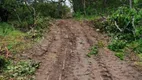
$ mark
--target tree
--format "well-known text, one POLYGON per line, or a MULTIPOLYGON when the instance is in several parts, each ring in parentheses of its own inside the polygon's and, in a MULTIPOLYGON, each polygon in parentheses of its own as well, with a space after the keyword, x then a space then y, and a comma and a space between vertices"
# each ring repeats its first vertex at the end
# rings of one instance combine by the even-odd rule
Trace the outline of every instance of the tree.
POLYGON ((129 0, 129 5, 131 9, 132 7, 132 0, 129 0))

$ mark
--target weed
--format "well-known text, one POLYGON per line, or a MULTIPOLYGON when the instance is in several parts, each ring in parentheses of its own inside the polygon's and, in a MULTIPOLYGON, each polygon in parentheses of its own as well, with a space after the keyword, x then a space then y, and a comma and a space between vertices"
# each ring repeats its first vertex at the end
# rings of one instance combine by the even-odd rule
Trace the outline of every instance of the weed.
POLYGON ((16 63, 12 62, 14 63, 11 62, 6 68, 4 72, 4 74, 8 75, 7 76, 7 78, 21 78, 23 80, 25 78, 27 77, 25 76, 33 75, 38 67, 39 67, 39 63, 31 61, 24 60, 22 61, 17 62, 19 63, 16 63))
POLYGON ((137 10, 134 8, 130 9, 126 7, 121 7, 109 17, 108 24, 106 25, 106 29, 109 33, 113 33, 114 35, 118 35, 118 38, 122 40, 133 41, 140 38, 142 30, 141 27, 141 16, 142 18, 141 10, 137 10))
POLYGON ((120 52, 118 53, 116 53, 115 56, 117 56, 120 60, 124 60, 124 53, 120 52))
POLYGON ((98 41, 97 47, 98 45, 99 48, 103 48, 104 47, 104 43, 102 41, 98 41))
POLYGON ((2 69, 7 67, 6 66, 9 64, 9 60, 4 57, 5 56, 0 56, 0 71, 4 70, 2 69))
POLYGON ((142 54, 142 39, 141 39, 134 41, 127 45, 128 48, 132 49, 135 53, 142 54))
POLYGON ((10 25, 6 23, 0 23, 0 36, 3 36, 7 35, 14 30, 13 26, 10 25))
POLYGON ((121 40, 117 40, 116 39, 112 40, 112 41, 108 46, 109 49, 116 52, 122 52, 122 49, 124 49, 126 45, 126 41, 121 40))
POLYGON ((27 34, 22 32, 16 29, 12 26, 6 23, 0 23, 0 46, 2 49, 0 50, 4 50, 2 46, 9 48, 8 49, 11 53, 16 52, 20 53, 20 52, 29 46, 30 42, 29 43, 30 40, 25 39, 25 36, 29 35, 27 34), (24 46, 23 44, 24 42, 24 46))
POLYGON ((138 54, 138 56, 141 62, 142 62, 142 54, 138 54))
POLYGON ((90 52, 86 55, 89 57, 91 57, 91 55, 96 55, 98 52, 98 47, 94 46, 90 49, 90 52))

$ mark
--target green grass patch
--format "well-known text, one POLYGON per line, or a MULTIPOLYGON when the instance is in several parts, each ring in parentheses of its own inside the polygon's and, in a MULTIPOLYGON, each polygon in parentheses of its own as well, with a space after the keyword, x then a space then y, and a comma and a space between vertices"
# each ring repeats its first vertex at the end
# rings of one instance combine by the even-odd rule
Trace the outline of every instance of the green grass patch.
POLYGON ((93 15, 84 15, 78 12, 79 13, 75 13, 74 15, 74 19, 81 21, 84 20, 94 20, 100 17, 101 16, 93 15))
POLYGON ((25 39, 25 35, 26 36, 29 34, 20 31, 20 30, 15 29, 14 27, 9 24, 5 23, 0 23, 0 46, 1 48, 6 47, 7 47, 9 51, 13 53, 14 52, 20 52, 26 48, 27 48, 30 43, 31 42, 27 39, 25 39), (23 45, 24 44, 26 45, 23 45))
POLYGON ((123 50, 126 46, 126 41, 122 40, 118 40, 114 39, 115 40, 112 40, 110 44, 108 46, 109 49, 116 52, 123 52, 123 50))
POLYGON ((132 49, 135 53, 142 54, 142 39, 141 39, 134 41, 127 45, 128 48, 132 49))
MULTIPOLYGON (((0 23, 0 56, 0 71, 1 75, 0 76, 0 80, 10 80, 8 79, 17 80, 33 80, 33 77, 35 76, 32 76, 35 72, 39 65, 39 63, 36 63, 30 60, 31 61, 27 60, 21 61, 21 57, 19 56, 17 56, 17 54, 21 54, 24 50, 29 48, 33 45, 32 44, 36 42, 42 38, 44 33, 47 31, 49 24, 49 18, 41 18, 43 17, 39 18, 35 21, 34 27, 29 24, 25 25, 24 26, 22 22, 21 24, 11 22, 10 24, 6 23, 0 23), (9 53, 10 52, 9 56, 11 57, 6 58, 7 48, 9 53)), ((27 23, 26 21, 25 24, 27 23)))
POLYGON ((141 62, 142 62, 142 54, 138 54, 138 56, 141 62))
POLYGON ((124 60, 124 53, 120 52, 115 53, 115 57, 116 55, 120 60, 124 60))
POLYGON ((17 80, 30 80, 34 77, 31 76, 34 75, 34 74, 36 70, 39 66, 39 63, 29 60, 30 61, 24 60, 23 60, 16 62, 12 62, 12 61, 8 64, 10 65, 7 65, 4 69, 3 74, 4 76, 2 77, 6 80, 12 79, 17 80))
POLYGON ((98 52, 98 47, 94 46, 90 49, 90 52, 86 55, 89 57, 91 57, 91 55, 96 55, 98 52))

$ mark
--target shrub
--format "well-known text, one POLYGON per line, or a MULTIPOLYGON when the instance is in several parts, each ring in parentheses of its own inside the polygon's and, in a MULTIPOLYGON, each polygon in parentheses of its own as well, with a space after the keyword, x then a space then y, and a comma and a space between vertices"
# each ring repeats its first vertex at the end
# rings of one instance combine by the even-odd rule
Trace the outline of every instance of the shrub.
POLYGON ((3 71, 3 68, 6 68, 9 63, 8 58, 7 60, 4 56, 0 55, 0 72, 3 71))
POLYGON ((39 67, 39 63, 37 62, 36 62, 29 60, 30 61, 25 60, 21 60, 17 62, 11 62, 14 60, 10 60, 12 61, 6 66, 2 76, 5 80, 8 80, 12 78, 12 79, 17 80, 32 80, 30 79, 34 80, 32 79, 33 77, 32 76, 35 72, 38 67, 39 67))
POLYGON ((13 53, 13 52, 17 51, 15 52, 20 52, 29 46, 30 42, 29 44, 30 39, 25 39, 25 36, 29 35, 27 34, 22 32, 16 29, 12 26, 6 23, 0 23, 0 46, 3 51, 5 51, 5 46, 9 51, 9 52, 13 53), (27 44, 22 44, 25 43, 27 44))
POLYGON ((124 53, 116 53, 115 56, 117 56, 120 60, 124 60, 124 53))
POLYGON ((136 34, 142 31, 138 28, 140 28, 140 24, 142 15, 142 11, 141 13, 142 10, 137 11, 137 10, 133 8, 134 9, 130 9, 126 7, 120 7, 115 13, 110 16, 107 28, 107 31, 110 33, 112 33, 116 35, 116 33, 119 37, 120 35, 119 39, 123 39, 131 41, 136 39, 137 37, 138 39, 139 34, 136 34))
POLYGON ((142 39, 140 39, 135 41, 134 41, 131 43, 126 46, 131 49, 136 53, 142 54, 142 39))
POLYGON ((122 52, 122 49, 124 49, 126 45, 126 41, 122 40, 112 40, 112 41, 108 46, 109 49, 113 51, 120 52, 122 52))
POLYGON ((89 57, 91 57, 91 55, 96 55, 98 52, 98 47, 94 46, 90 49, 90 52, 86 55, 89 57))
POLYGON ((10 33, 14 30, 14 27, 6 23, 0 23, 0 36, 4 36, 9 34, 10 33))

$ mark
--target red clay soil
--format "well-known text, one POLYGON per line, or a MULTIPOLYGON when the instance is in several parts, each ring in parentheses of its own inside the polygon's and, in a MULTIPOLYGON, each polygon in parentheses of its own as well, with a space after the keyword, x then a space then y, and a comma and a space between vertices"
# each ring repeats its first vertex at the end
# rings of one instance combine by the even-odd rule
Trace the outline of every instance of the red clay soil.
POLYGON ((109 40, 107 36, 96 31, 92 28, 89 22, 81 21, 71 20, 67 19, 69 20, 57 20, 51 25, 50 30, 42 41, 30 51, 32 58, 41 62, 41 64, 39 68, 36 73, 36 80, 142 80, 142 74, 129 65, 127 62, 119 60, 115 55, 114 57, 114 53, 109 50, 105 47, 104 48, 100 48, 99 51, 98 55, 94 56, 90 58, 86 56, 89 52, 89 49, 95 44, 96 44, 101 41, 106 46, 109 40))

